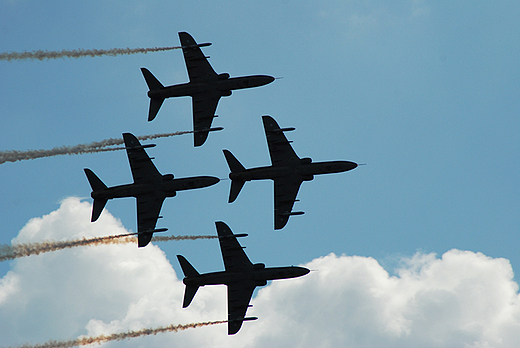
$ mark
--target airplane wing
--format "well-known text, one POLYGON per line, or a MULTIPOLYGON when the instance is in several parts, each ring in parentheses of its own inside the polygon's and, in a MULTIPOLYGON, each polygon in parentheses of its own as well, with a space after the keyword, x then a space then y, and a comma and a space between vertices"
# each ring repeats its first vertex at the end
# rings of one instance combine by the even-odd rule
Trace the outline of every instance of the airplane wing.
POLYGON ((240 329, 242 325, 243 321, 242 319, 245 317, 248 306, 254 290, 255 288, 255 284, 232 283, 228 285, 228 334, 231 335, 237 333, 240 329))
POLYGON ((200 94, 196 94, 192 96, 193 121, 194 139, 194 145, 199 146, 203 144, 208 137, 208 133, 215 115, 216 109, 221 96, 215 91, 210 91, 200 94))
POLYGON ((248 258, 243 249, 230 229, 224 222, 219 221, 215 222, 219 239, 221 250, 226 271, 235 272, 246 270, 253 270, 253 265, 248 258))
MULTIPOLYGON (((253 265, 248 258, 243 249, 230 229, 223 221, 215 222, 219 239, 221 250, 226 271, 232 272, 253 271, 253 265)), ((228 334, 232 335, 239 331, 242 325, 248 306, 254 290, 257 285, 253 282, 240 282, 228 284, 228 334)))
POLYGON ((149 243, 154 233, 145 231, 153 231, 155 228, 165 196, 159 192, 155 192, 154 194, 141 195, 137 196, 137 214, 138 236, 138 247, 144 247, 149 243))
MULTIPOLYGON (((156 168, 152 161, 136 137, 130 133, 124 133, 123 136, 128 157, 133 177, 135 183, 151 183, 164 180, 162 176, 156 168)), ((153 232, 145 232, 154 230, 165 197, 163 193, 158 192, 147 194, 137 196, 137 215, 138 237, 138 247, 146 246, 152 238, 153 232)))
POLYGON ((274 179, 274 209, 275 229, 282 229, 287 223, 298 192, 299 188, 303 181, 300 175, 295 175, 290 177, 283 177, 274 179))
POLYGON ((290 165, 294 163, 299 163, 300 160, 294 151, 292 147, 277 123, 271 116, 262 116, 265 132, 270 154, 271 160, 273 166, 286 165, 290 165))
POLYGON ((183 52, 188 73, 190 81, 193 82, 203 81, 209 79, 217 79, 217 75, 209 63, 206 57, 198 46, 196 42, 191 35, 185 32, 179 32, 179 36, 183 52))
POLYGON ((123 133, 123 136, 130 165, 135 184, 136 183, 144 183, 153 182, 158 180, 162 180, 162 176, 156 168, 136 137, 130 133, 123 133))
MULTIPOLYGON (((190 82, 195 83, 209 83, 218 81, 218 76, 215 72, 191 35, 185 32, 178 32, 182 47, 190 82)), ((193 119, 194 141, 194 146, 200 146, 204 143, 208 136, 208 131, 211 126, 212 121, 216 111, 217 105, 221 96, 217 90, 204 93, 198 93, 192 96, 193 119)))

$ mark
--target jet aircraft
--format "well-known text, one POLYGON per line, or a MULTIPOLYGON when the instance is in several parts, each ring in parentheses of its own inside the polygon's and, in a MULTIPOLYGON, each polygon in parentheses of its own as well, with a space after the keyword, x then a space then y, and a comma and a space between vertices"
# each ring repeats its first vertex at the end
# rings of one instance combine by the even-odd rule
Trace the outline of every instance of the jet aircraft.
POLYGON ((235 200, 246 181, 270 179, 274 180, 274 221, 275 229, 282 229, 287 223, 290 215, 301 215, 305 212, 292 210, 299 188, 303 181, 313 181, 314 175, 343 172, 357 168, 357 163, 345 161, 312 162, 312 158, 299 158, 296 154, 283 132, 295 130, 295 127, 285 128, 280 128, 276 121, 270 116, 262 116, 263 122, 272 164, 270 166, 247 169, 227 150, 223 150, 226 159, 231 172, 228 176, 231 180, 230 193, 228 202, 231 203, 235 200))
POLYGON ((90 169, 84 169, 92 189, 91 196, 94 200, 91 221, 96 221, 100 215, 108 199, 127 197, 136 197, 137 203, 138 247, 145 247, 150 241, 154 232, 165 232, 166 228, 157 229, 155 228, 163 202, 166 197, 174 197, 177 191, 201 188, 213 185, 219 182, 219 178, 208 176, 202 176, 174 179, 173 174, 161 175, 144 149, 155 146, 155 144, 141 145, 137 138, 129 133, 123 133, 123 137, 133 177, 135 183, 111 187, 107 187, 90 169))
POLYGON ((228 73, 217 74, 210 65, 206 57, 202 52, 200 47, 208 46, 212 43, 197 44, 191 35, 185 32, 179 32, 181 44, 189 77, 190 82, 165 87, 146 67, 141 69, 149 89, 148 94, 150 102, 148 121, 152 121, 156 116, 165 98, 188 96, 192 97, 193 124, 194 136, 194 146, 201 146, 207 138, 209 131, 221 130, 223 127, 211 128, 218 102, 222 96, 231 96, 232 90, 256 87, 270 83, 275 80, 272 76, 256 75, 230 78, 228 73))
POLYGON ((182 282, 186 285, 182 308, 188 307, 200 286, 211 285, 227 285, 228 303, 228 334, 232 335, 237 333, 241 328, 243 321, 256 320, 256 317, 245 317, 247 309, 254 290, 257 286, 265 286, 269 280, 283 279, 299 277, 309 273, 309 269, 302 267, 272 267, 266 268, 264 263, 252 264, 238 241, 236 237, 244 237, 248 234, 233 234, 229 227, 223 222, 215 222, 219 239, 225 270, 218 272, 199 274, 193 266, 181 255, 177 256, 185 277, 182 282))

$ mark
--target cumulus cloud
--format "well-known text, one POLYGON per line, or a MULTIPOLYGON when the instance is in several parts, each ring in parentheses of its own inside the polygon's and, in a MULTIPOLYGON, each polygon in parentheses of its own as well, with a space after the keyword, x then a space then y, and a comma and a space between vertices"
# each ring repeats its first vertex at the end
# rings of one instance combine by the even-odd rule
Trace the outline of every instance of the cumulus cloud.
MULTIPOLYGON (((392 276, 373 258, 330 254, 310 262, 305 266, 316 271, 297 279, 275 281, 260 290, 248 312, 248 316, 258 316, 259 320, 245 323, 237 335, 228 337, 226 324, 103 344, 108 347, 180 346, 251 347, 344 347, 517 347, 520 342, 520 302, 517 283, 513 280, 513 271, 508 260, 490 257, 470 251, 450 250, 439 258, 432 254, 418 254, 403 261, 392 276)), ((109 245, 71 249, 11 261, 11 269, 0 281, 0 335, 3 345, 19 346, 24 343, 76 338, 81 335, 95 336, 145 328, 225 319, 226 315, 226 287, 218 286, 201 288, 189 308, 181 309, 184 287, 163 252, 155 244, 139 249, 132 245, 109 245)), ((48 239, 59 240, 127 233, 121 223, 106 211, 94 225, 89 220, 91 205, 74 197, 63 201, 59 209, 43 217, 32 219, 20 232, 15 241, 20 243, 48 239)))
POLYGON ((396 276, 391 276, 372 258, 353 256, 337 256, 333 254, 311 261, 306 267, 319 270, 293 282, 277 282, 260 291, 254 303, 258 310, 254 315, 276 323, 271 332, 266 327, 248 326, 248 334, 254 336, 258 346, 281 346, 295 342, 297 346, 336 347, 340 346, 359 347, 517 347, 520 342, 520 305, 517 283, 513 281, 513 272, 509 262, 504 259, 492 259, 482 254, 468 251, 450 250, 439 259, 432 255, 417 254, 413 258, 404 260, 396 276), (283 332, 287 333, 282 343, 279 338, 283 332))

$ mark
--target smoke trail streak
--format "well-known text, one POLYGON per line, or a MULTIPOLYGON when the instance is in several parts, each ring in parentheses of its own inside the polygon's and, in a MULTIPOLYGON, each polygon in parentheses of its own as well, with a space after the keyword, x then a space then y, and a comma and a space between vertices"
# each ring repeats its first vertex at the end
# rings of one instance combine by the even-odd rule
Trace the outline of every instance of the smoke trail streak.
POLYGON ((183 47, 177 46, 171 47, 136 48, 129 48, 99 49, 85 49, 69 50, 53 51, 39 50, 28 52, 27 51, 21 52, 8 52, 0 53, 0 60, 8 60, 6 61, 18 60, 35 59, 42 60, 46 59, 69 58, 95 57, 102 56, 108 56, 127 55, 141 53, 145 53, 180 49, 183 47))
MULTIPOLYGON (((67 241, 46 241, 31 243, 24 243, 9 245, 0 245, 0 262, 33 255, 82 246, 104 245, 111 244, 118 244, 137 243, 137 237, 134 237, 135 233, 126 234, 109 236, 92 238, 85 238, 67 241)), ((180 236, 167 236, 153 237, 151 241, 159 242, 188 240, 207 239, 214 239, 218 236, 202 235, 196 236, 182 235, 180 236)))
POLYGON ((228 321, 215 321, 211 322, 206 322, 186 324, 172 325, 164 327, 159 327, 154 329, 150 328, 107 335, 103 335, 92 337, 84 337, 72 340, 60 341, 52 340, 42 344, 25 344, 17 348, 70 348, 80 346, 105 343, 111 341, 120 341, 126 339, 134 338, 143 336, 154 335, 165 332, 176 332, 185 330, 190 328, 194 328, 219 324, 225 323, 228 321))
MULTIPOLYGON (((58 147, 48 150, 35 150, 19 151, 15 150, 5 151, 0 151, 0 164, 7 162, 14 162, 22 160, 27 160, 46 157, 51 157, 59 155, 70 155, 121 150, 125 147, 110 148, 106 148, 110 146, 120 145, 124 143, 123 139, 119 138, 111 138, 98 142, 94 142, 87 144, 81 144, 73 146, 64 146, 58 147)), ((163 133, 141 136, 136 137, 140 140, 149 140, 153 139, 193 133, 193 131, 177 131, 179 132, 167 133, 163 133)))

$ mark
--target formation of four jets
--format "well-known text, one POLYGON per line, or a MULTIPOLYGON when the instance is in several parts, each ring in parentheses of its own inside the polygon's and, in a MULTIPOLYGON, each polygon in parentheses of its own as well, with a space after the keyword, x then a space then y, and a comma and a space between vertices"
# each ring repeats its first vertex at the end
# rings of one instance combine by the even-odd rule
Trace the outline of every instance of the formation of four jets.
MULTIPOLYGON (((183 178, 174 178, 173 174, 161 175, 144 149, 155 145, 141 145, 137 138, 129 133, 124 133, 123 137, 134 181, 130 184, 108 187, 89 169, 84 169, 92 189, 93 207, 91 220, 96 222, 109 198, 135 197, 137 202, 137 225, 138 247, 146 247, 155 232, 164 232, 167 228, 155 228, 164 199, 175 196, 177 191, 201 188, 213 185, 219 182, 218 178, 210 176, 199 176, 183 178)), ((292 210, 299 188, 303 181, 312 181, 315 175, 348 171, 357 167, 357 163, 346 161, 313 162, 310 158, 299 158, 283 133, 295 128, 281 128, 271 116, 262 116, 272 166, 246 169, 228 150, 222 150, 231 172, 228 176, 231 180, 229 203, 235 200, 246 181, 270 179, 274 181, 274 229, 282 229, 287 223, 290 216, 304 214, 292 210)), ((200 49, 210 43, 198 44, 186 31, 179 34, 190 81, 187 83, 165 87, 145 68, 141 69, 149 89, 150 104, 148 122, 155 118, 165 98, 183 96, 192 96, 194 146, 202 146, 210 131, 221 130, 221 127, 210 128, 220 96, 230 96, 232 90, 262 86, 275 80, 272 76, 258 75, 232 78, 226 73, 217 75, 200 49)), ((185 276, 183 281, 186 286, 183 307, 187 307, 191 302, 198 288, 205 285, 224 284, 228 286, 228 334, 236 334, 244 321, 258 319, 254 317, 245 317, 255 287, 266 285, 268 280, 291 278, 307 274, 309 270, 300 266, 266 268, 264 264, 252 264, 236 239, 248 234, 233 234, 225 222, 215 222, 226 271, 204 274, 199 274, 191 264, 181 255, 177 256, 185 276)))

